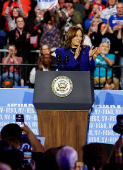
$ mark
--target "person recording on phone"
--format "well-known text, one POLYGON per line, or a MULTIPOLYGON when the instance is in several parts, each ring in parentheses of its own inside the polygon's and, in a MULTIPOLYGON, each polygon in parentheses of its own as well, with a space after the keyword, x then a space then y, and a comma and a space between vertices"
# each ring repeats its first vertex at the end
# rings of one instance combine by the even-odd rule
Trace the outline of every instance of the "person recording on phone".
POLYGON ((27 135, 29 140, 32 147, 32 160, 30 165, 32 169, 33 170, 34 170, 34 160, 36 164, 36 170, 41 169, 42 164, 43 154, 45 151, 43 146, 40 142, 35 135, 28 126, 24 124, 23 128, 22 126, 21 128, 18 124, 14 123, 10 123, 12 124, 8 124, 3 127, 1 131, 1 138, 2 140, 6 140, 9 143, 16 149, 20 150, 21 149, 22 141, 22 132, 27 135), (33 164, 33 168, 32 166, 33 164))
POLYGON ((60 48, 57 48, 55 52, 56 53, 57 61, 58 70, 61 71, 61 70, 68 71, 92 71, 92 73, 95 69, 95 63, 94 59, 95 59, 93 56, 97 49, 93 49, 93 47, 91 47, 91 50, 89 46, 83 45, 84 36, 84 32, 83 31, 80 27, 76 26, 71 26, 65 36, 65 40, 64 47, 60 48))
POLYGON ((24 124, 23 128, 22 126, 21 128, 18 124, 10 123, 12 124, 8 124, 3 127, 1 131, 1 137, 3 140, 7 140, 12 146, 13 144, 13 148, 14 146, 15 148, 20 150, 22 142, 22 132, 27 135, 29 140, 32 147, 32 151, 35 152, 42 152, 42 153, 44 152, 44 148, 36 137, 35 135, 28 126, 24 124), (13 142, 15 138, 15 141, 17 141, 16 144, 9 142, 13 139, 13 142))

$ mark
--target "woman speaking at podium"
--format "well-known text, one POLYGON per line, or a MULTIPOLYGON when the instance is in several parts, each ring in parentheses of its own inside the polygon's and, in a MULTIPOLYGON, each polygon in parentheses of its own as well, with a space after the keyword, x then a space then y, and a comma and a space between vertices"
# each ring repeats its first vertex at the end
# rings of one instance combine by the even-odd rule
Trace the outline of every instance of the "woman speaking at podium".
POLYGON ((97 48, 93 49, 93 46, 90 50, 90 47, 86 45, 83 45, 84 36, 84 32, 83 31, 80 27, 76 26, 71 26, 65 36, 65 38, 64 47, 60 48, 57 48, 55 52, 56 53, 57 61, 58 70, 61 71, 61 70, 68 71, 92 71, 92 73, 95 69, 95 64, 94 57, 95 57, 94 53, 96 52, 97 48))

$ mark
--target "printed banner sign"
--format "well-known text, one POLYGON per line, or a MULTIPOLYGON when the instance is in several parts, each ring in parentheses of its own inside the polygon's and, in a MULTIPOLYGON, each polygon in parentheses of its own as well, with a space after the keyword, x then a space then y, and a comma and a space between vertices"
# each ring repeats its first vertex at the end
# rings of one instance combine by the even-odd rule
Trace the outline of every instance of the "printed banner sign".
POLYGON ((115 144, 115 143, 118 139, 120 135, 117 133, 113 131, 113 127, 116 123, 117 122, 116 119, 117 115, 123 114, 123 91, 119 90, 95 90, 95 101, 92 107, 92 110, 90 114, 90 118, 89 129, 87 139, 87 143, 91 143, 95 142, 111 144, 115 144))
POLYGON ((57 3, 58 5, 58 0, 37 0, 37 4, 40 8, 41 9, 48 9, 49 10, 56 6, 57 3))
MULTIPOLYGON (((92 109, 90 115, 89 127, 88 132, 87 139, 87 143, 99 142, 101 143, 114 144, 117 140, 119 136, 120 135, 115 132, 114 132, 112 128, 116 123, 116 119, 117 115, 123 115, 123 90, 96 90, 94 91, 95 97, 95 101, 92 107, 92 109)), ((24 116, 24 123, 32 130, 35 135, 39 135, 38 124, 38 119, 37 112, 33 104, 33 96, 34 90, 32 89, 16 89, 12 88, 14 89, 0 89, 0 132, 2 128, 2 127, 10 123, 15 123, 16 118, 16 114, 23 114, 24 116)), ((41 137, 40 141, 43 145, 45 139, 41 137)), ((23 149, 27 148, 27 144, 26 147, 24 144, 23 149)))

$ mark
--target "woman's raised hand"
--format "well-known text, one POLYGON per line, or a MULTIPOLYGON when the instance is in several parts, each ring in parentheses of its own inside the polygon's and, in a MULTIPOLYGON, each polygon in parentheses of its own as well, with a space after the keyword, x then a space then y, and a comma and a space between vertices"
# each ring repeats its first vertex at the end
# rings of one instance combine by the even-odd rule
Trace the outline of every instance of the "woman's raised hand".
POLYGON ((76 50, 74 58, 75 58, 75 60, 79 57, 81 49, 80 45, 79 45, 76 50))

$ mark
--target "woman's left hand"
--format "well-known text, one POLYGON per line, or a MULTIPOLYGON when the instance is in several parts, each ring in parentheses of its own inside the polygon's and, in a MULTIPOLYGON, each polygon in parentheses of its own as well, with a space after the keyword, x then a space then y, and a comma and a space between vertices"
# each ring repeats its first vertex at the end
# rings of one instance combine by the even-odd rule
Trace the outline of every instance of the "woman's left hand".
POLYGON ((93 59, 92 58, 92 55, 95 54, 96 50, 97 52, 97 47, 94 48, 94 46, 92 46, 89 52, 89 60, 93 59))
POLYGON ((75 60, 79 57, 81 49, 80 45, 79 45, 76 50, 74 58, 75 58, 75 60))

